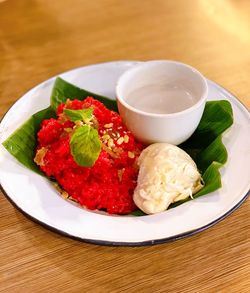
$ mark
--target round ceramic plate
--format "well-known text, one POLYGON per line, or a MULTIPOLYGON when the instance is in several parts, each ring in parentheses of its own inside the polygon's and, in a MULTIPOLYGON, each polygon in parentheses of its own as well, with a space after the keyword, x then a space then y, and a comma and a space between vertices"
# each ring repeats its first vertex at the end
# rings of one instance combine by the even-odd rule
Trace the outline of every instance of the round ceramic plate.
MULTIPOLYGON (((150 245, 170 241, 194 234, 211 226, 227 216, 241 204, 249 196, 250 180, 249 168, 250 164, 250 115, 244 106, 231 94, 213 82, 208 81, 209 89, 209 100, 217 100, 226 99, 232 104, 234 115, 234 124, 223 136, 223 141, 228 151, 229 158, 227 163, 221 170, 223 187, 217 191, 183 204, 175 208, 159 214, 139 217, 129 216, 112 216, 91 211, 78 207, 61 198, 49 181, 24 167, 15 160, 1 145, 0 150, 0 181, 5 195, 19 210, 35 221, 59 233, 87 242, 108 245, 150 245)), ((59 75, 66 80, 85 89, 110 97, 115 99, 115 86, 118 78, 124 71, 137 63, 121 61, 94 65, 79 68, 59 75)), ((1 141, 2 143, 11 133, 34 113, 48 106, 51 91, 55 77, 40 84, 28 92, 14 104, 4 117, 0 125, 1 141)))

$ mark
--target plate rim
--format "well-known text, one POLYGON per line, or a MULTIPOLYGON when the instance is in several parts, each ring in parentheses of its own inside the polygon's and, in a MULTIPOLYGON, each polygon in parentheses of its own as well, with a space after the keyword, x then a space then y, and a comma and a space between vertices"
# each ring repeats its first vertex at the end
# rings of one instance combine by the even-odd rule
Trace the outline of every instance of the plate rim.
MULTIPOLYGON (((101 240, 84 238, 73 235, 41 221, 26 212, 14 202, 5 190, 0 181, 0 189, 7 200, 20 212, 27 218, 47 229, 56 233, 63 236, 79 241, 98 245, 109 246, 122 246, 127 247, 146 246, 167 243, 188 237, 194 235, 203 231, 213 226, 218 223, 224 219, 232 213, 242 205, 250 195, 250 188, 246 193, 234 206, 222 215, 209 223, 198 228, 194 229, 175 235, 163 238, 153 240, 137 241, 135 242, 119 241, 101 240)), ((16 100, 4 114, 0 120, 0 125, 4 118, 16 103, 18 101, 25 95, 39 86, 44 83, 53 80, 57 76, 68 73, 72 71, 80 69, 86 67, 116 63, 137 63, 143 61, 129 60, 118 60, 116 61, 104 62, 80 66, 58 74, 48 79, 41 82, 35 86, 28 90, 20 97, 16 100)), ((231 95, 235 100, 235 101, 239 103, 241 108, 245 113, 250 114, 250 112, 242 102, 233 94, 222 86, 215 82, 205 77, 210 83, 218 89, 223 91, 227 94, 231 95)))
POLYGON ((38 224, 44 228, 63 236, 67 237, 71 239, 86 243, 105 246, 133 247, 150 246, 167 243, 186 238, 197 234, 208 229, 216 224, 220 222, 230 215, 242 205, 250 195, 250 189, 246 194, 237 204, 224 214, 218 218, 208 224, 196 229, 190 230, 189 231, 172 236, 158 239, 154 240, 150 240, 134 242, 117 241, 101 240, 91 239, 78 237, 56 228, 37 219, 24 211, 12 200, 4 189, 0 183, 0 188, 5 197, 12 205, 27 218, 38 224))

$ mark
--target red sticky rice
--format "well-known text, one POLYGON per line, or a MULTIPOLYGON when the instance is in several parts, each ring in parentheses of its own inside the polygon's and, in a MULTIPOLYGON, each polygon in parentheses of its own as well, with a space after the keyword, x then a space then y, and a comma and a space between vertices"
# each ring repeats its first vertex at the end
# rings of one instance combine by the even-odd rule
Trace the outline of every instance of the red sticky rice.
POLYGON ((51 118, 42 122, 40 131, 38 133, 38 143, 35 161, 47 176, 55 178, 61 188, 71 197, 81 205, 92 210, 96 209, 100 210, 104 210, 111 214, 128 214, 136 209, 132 196, 136 183, 138 172, 136 161, 144 146, 136 141, 132 133, 126 128, 118 114, 109 110, 101 103, 91 97, 89 97, 83 101, 75 100, 71 101, 69 100, 64 104, 59 105, 57 112, 57 119, 51 118), (77 110, 90 107, 94 108, 93 113, 96 119, 95 123, 102 143, 102 149, 98 159, 92 167, 84 167, 77 165, 70 152, 70 137, 74 131, 75 123, 71 122, 63 112, 64 108, 77 110))

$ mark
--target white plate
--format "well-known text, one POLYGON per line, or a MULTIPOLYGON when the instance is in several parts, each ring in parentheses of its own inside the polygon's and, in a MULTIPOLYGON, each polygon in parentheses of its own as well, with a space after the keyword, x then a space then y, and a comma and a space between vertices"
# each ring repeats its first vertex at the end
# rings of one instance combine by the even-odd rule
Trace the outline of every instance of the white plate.
MULTIPOLYGON (((60 197, 51 185, 49 181, 27 169, 17 162, 1 145, 0 150, 0 181, 6 197, 22 212, 34 220, 45 226, 62 234, 81 240, 94 243, 109 245, 146 245, 165 242, 171 240, 175 240, 202 231, 224 218, 239 206, 249 195, 250 181, 249 169, 250 163, 250 115, 244 106, 231 94, 224 89, 209 80, 209 100, 218 100, 225 99, 231 102, 234 114, 234 124, 222 137, 228 151, 229 159, 225 166, 221 169, 223 186, 220 190, 186 203, 168 211, 159 214, 141 217, 125 216, 111 216, 85 210, 71 204, 60 197)), ((94 92, 115 98, 115 85, 118 78, 125 70, 132 66, 137 62, 126 62, 122 61, 93 65, 80 68, 61 74, 61 77, 74 84, 94 92)), ((55 77, 40 84, 28 92, 14 104, 4 117, 0 125, 1 143, 32 114, 48 106, 50 94, 55 77)))

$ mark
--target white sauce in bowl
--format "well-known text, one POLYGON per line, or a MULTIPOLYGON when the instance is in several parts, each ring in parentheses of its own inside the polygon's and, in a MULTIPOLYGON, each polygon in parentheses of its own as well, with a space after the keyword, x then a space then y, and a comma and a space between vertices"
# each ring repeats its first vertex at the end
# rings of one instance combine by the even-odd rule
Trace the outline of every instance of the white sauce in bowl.
POLYGON ((182 87, 177 85, 170 85, 165 84, 161 85, 157 84, 152 84, 150 85, 146 85, 140 88, 135 89, 127 95, 125 99, 128 104, 133 107, 137 109, 148 113, 165 114, 169 114, 179 112, 184 110, 194 105, 196 101, 190 93, 182 87))

